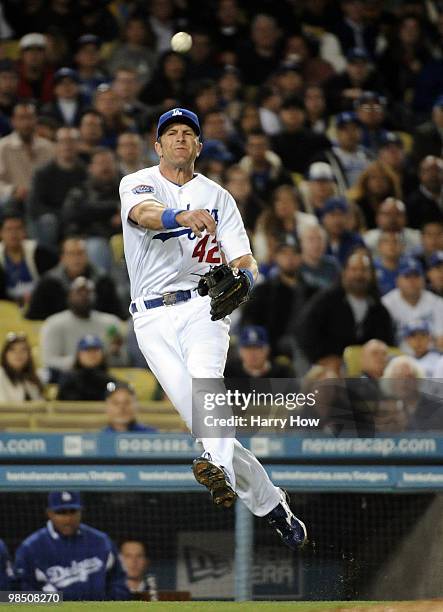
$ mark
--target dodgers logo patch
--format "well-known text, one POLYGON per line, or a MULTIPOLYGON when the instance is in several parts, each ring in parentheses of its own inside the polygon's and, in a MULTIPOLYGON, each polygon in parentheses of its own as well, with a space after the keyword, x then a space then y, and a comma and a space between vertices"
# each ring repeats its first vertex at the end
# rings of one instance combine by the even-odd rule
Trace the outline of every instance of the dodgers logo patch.
POLYGON ((150 193, 154 193, 155 191, 154 187, 149 185, 138 185, 132 189, 132 193, 136 194, 134 195, 150 193))

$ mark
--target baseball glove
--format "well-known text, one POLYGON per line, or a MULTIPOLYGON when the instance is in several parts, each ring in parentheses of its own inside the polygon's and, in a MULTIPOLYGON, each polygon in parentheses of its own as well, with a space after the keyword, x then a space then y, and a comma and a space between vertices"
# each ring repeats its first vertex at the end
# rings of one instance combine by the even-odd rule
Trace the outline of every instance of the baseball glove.
POLYGON ((232 268, 225 264, 212 267, 209 272, 201 276, 197 289, 200 296, 205 296, 209 294, 211 301, 211 320, 215 321, 223 318, 228 315, 242 303, 248 299, 250 288, 250 284, 247 276, 243 271, 232 268))

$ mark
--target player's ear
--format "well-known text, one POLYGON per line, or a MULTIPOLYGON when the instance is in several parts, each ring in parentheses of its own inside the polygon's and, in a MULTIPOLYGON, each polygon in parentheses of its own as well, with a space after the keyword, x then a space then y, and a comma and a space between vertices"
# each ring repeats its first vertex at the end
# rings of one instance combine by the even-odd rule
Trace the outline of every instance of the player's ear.
POLYGON ((198 158, 200 154, 203 146, 203 144, 200 140, 198 143, 197 150, 197 156, 198 158))
POLYGON ((162 157, 162 147, 160 141, 156 141, 154 144, 155 150, 158 156, 161 157, 162 157))

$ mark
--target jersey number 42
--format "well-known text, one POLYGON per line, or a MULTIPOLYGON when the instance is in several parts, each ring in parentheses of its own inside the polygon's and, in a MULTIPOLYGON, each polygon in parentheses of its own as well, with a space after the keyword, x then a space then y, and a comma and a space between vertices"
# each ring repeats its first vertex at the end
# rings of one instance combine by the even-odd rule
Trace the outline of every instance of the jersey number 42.
POLYGON ((211 235, 207 234, 197 243, 193 251, 192 256, 198 258, 199 263, 204 262, 212 264, 217 264, 221 263, 220 255, 216 238, 212 237, 210 244, 215 244, 215 246, 211 248, 206 252, 206 249, 210 236, 211 235))

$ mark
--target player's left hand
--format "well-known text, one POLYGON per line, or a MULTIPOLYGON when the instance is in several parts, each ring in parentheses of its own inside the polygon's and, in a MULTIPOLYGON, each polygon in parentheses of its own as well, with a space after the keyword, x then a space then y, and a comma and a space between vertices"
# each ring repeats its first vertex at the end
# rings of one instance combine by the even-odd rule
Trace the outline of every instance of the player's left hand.
POLYGON ((211 320, 215 321, 221 319, 230 314, 242 303, 248 299, 250 290, 250 284, 246 274, 242 271, 224 264, 214 267, 201 278, 198 285, 198 293, 202 296, 209 295, 211 298, 211 320))

